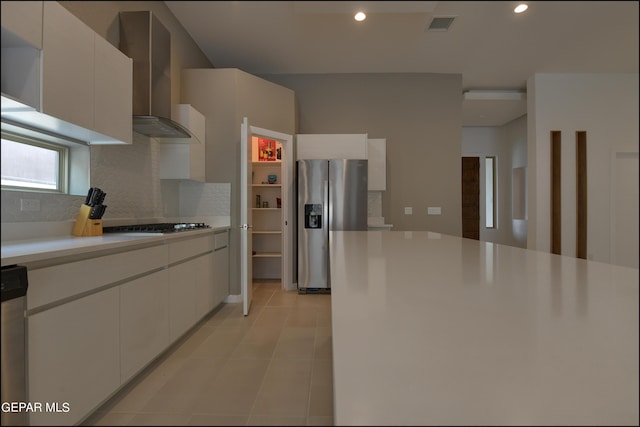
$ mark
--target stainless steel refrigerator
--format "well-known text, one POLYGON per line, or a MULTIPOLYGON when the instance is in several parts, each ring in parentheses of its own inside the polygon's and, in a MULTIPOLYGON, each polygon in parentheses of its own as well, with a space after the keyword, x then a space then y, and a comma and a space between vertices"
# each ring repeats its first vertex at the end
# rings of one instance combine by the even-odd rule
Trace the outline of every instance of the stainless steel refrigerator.
POLYGON ((338 159, 336 160, 297 160, 298 211, 298 289, 300 293, 315 292, 330 292, 331 284, 330 276, 329 231, 347 230, 367 231, 367 183, 368 167, 367 160, 338 159))

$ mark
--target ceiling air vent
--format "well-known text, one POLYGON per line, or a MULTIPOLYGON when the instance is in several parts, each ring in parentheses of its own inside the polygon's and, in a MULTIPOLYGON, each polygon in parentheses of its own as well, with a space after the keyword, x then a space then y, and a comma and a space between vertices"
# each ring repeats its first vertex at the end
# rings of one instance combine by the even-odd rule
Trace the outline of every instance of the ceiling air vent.
POLYGON ((453 22, 456 16, 441 16, 439 17, 433 17, 433 18, 426 31, 447 31, 453 22))

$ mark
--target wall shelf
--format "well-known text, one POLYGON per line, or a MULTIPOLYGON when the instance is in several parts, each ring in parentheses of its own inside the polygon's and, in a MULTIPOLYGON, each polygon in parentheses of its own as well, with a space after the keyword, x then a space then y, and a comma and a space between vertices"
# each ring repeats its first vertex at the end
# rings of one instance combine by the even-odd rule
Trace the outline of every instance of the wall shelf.
POLYGON ((257 253, 253 255, 253 258, 281 258, 282 256, 282 254, 280 253, 270 252, 266 252, 264 253, 257 253))

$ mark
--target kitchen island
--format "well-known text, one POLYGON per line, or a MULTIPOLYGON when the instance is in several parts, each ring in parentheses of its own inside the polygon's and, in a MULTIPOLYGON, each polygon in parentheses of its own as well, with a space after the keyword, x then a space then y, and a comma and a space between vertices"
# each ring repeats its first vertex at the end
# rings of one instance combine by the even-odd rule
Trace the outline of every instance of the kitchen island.
POLYGON ((368 232, 334 232, 330 234, 335 425, 639 425, 639 388, 638 269, 634 269, 430 232, 372 231, 368 232))

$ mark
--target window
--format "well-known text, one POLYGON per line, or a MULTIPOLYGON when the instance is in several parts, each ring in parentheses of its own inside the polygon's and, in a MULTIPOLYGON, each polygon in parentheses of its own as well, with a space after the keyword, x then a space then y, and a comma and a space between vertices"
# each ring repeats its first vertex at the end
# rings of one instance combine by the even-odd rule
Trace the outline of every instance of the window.
POLYGON ((496 174, 496 157, 485 157, 485 190, 485 228, 496 228, 496 184, 495 180, 496 174))
POLYGON ((3 189, 10 188, 26 190, 34 190, 65 193, 67 188, 66 175, 66 167, 69 148, 32 137, 28 137, 3 131, 1 141, 1 184, 3 189))
POLYGON ((90 182, 90 147, 86 142, 39 130, 3 120, 1 124, 1 182, 2 190, 12 190, 74 195, 86 195, 90 182))

